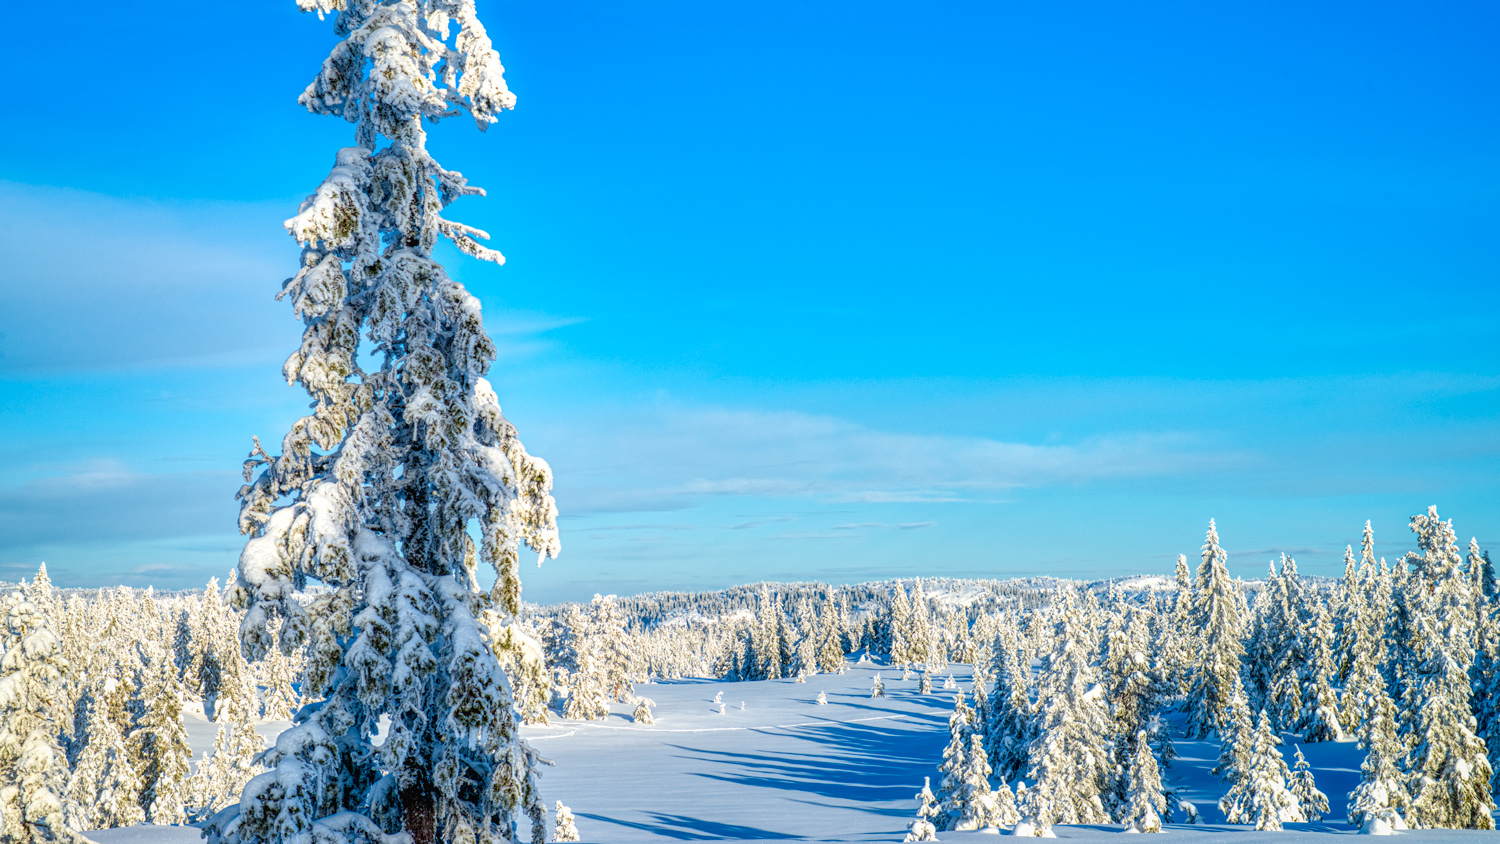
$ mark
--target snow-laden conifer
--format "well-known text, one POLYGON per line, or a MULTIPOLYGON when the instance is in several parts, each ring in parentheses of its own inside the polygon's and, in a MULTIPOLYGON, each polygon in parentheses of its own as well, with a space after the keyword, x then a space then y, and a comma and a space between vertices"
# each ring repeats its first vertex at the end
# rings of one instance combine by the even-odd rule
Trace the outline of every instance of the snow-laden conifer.
POLYGON ((1220 800, 1220 807, 1229 823, 1254 823, 1257 830, 1280 830, 1284 822, 1300 822, 1305 820, 1297 801, 1287 785, 1289 771, 1277 747, 1281 742, 1272 729, 1268 714, 1262 709, 1254 734, 1254 742, 1247 761, 1247 768, 1241 772, 1230 791, 1220 800))
POLYGON ((988 697, 988 715, 986 727, 986 743, 992 767, 1002 778, 1013 778, 1025 772, 1029 763, 1029 748, 1036 735, 1036 713, 1033 701, 1033 680, 1030 666, 1016 642, 1014 624, 1007 619, 997 638, 994 659, 995 689, 988 697))
POLYGON ((1196 662, 1196 670, 1186 703, 1189 736, 1204 738, 1211 732, 1219 732, 1227 715, 1229 700, 1241 669, 1243 624, 1241 616, 1242 599, 1225 567, 1226 554, 1220 546, 1215 524, 1211 519, 1202 551, 1202 562, 1198 569, 1193 592, 1192 618, 1201 635, 1202 646, 1196 662))
POLYGON ((1424 515, 1413 516, 1411 526, 1422 552, 1406 557, 1413 570, 1407 587, 1416 591, 1412 602, 1422 610, 1415 620, 1422 651, 1420 660, 1408 664, 1414 673, 1406 680, 1416 706, 1411 733, 1412 747, 1407 763, 1412 800, 1404 819, 1413 827, 1492 829, 1495 806, 1490 788, 1491 770, 1483 740, 1473 733, 1476 725, 1472 712, 1470 671, 1474 655, 1472 586, 1462 573, 1462 562, 1451 523, 1440 519, 1434 506, 1424 515))
POLYGON ((1338 699, 1331 685, 1336 670, 1331 649, 1333 634, 1331 618, 1326 608, 1320 603, 1314 603, 1307 623, 1300 628, 1299 635, 1305 642, 1306 659, 1301 667, 1302 699, 1303 703, 1298 724, 1307 742, 1340 741, 1344 738, 1338 699))
POLYGON ((244 786, 255 776, 265 769, 256 762, 256 757, 266 749, 266 744, 247 717, 242 714, 221 724, 216 735, 213 750, 200 762, 189 781, 187 802, 195 816, 208 817, 229 805, 237 803, 244 786))
POLYGON ((558 800, 555 806, 554 831, 553 842, 576 842, 580 840, 574 817, 570 809, 558 800))
POLYGON ((66 821, 71 828, 85 830, 129 826, 142 823, 146 817, 140 805, 140 783, 121 735, 100 704, 89 707, 85 735, 88 741, 81 750, 68 782, 68 798, 64 805, 72 814, 66 821))
POLYGON ((1296 800, 1299 808, 1307 821, 1317 822, 1330 811, 1327 796, 1316 787, 1310 765, 1306 761, 1299 746, 1295 751, 1295 761, 1290 778, 1289 789, 1296 800))
POLYGON ((234 600, 248 609, 241 634, 248 657, 259 660, 270 644, 269 626, 283 617, 285 646, 308 648, 303 693, 319 705, 306 720, 283 733, 265 759, 274 769, 250 781, 236 815, 222 814, 209 833, 249 844, 307 838, 374 838, 402 828, 418 843, 515 838, 518 815, 528 815, 536 842, 545 836, 545 808, 535 786, 536 757, 520 737, 511 691, 488 641, 504 632, 475 619, 487 607, 508 625, 520 611, 519 551, 523 542, 546 558, 558 550, 550 468, 525 452, 485 376, 497 352, 482 326, 479 302, 446 274, 432 254, 443 238, 467 255, 499 262, 502 256, 478 243, 486 234, 442 216, 449 202, 482 192, 432 159, 422 124, 466 113, 483 129, 513 103, 498 57, 471 0, 298 0, 302 9, 335 14, 339 42, 299 101, 315 114, 340 116, 355 124, 355 145, 339 151, 330 174, 286 226, 303 248, 301 268, 282 290, 305 325, 302 344, 282 370, 313 397, 313 412, 294 423, 275 457, 257 444, 245 467, 240 528, 251 536, 240 559, 234 600), (479 589, 479 563, 493 565, 497 583, 487 594, 479 589), (378 750, 371 741, 377 721, 389 715, 390 729, 378 750), (293 596, 310 579, 326 587, 304 601, 293 596))
POLYGON ((1037 826, 1048 827, 1055 823, 1104 823, 1110 820, 1104 802, 1112 777, 1110 721, 1090 658, 1093 645, 1092 632, 1079 622, 1080 609, 1072 594, 1065 594, 1058 608, 1053 638, 1055 649, 1047 658, 1042 672, 1038 732, 1029 749, 1030 815, 1037 826))
POLYGON ((1302 707, 1300 672, 1306 657, 1305 641, 1301 635, 1304 588, 1301 584, 1294 560, 1282 553, 1280 571, 1271 562, 1264 585, 1257 596, 1242 668, 1249 705, 1254 709, 1265 709, 1272 720, 1273 728, 1292 728, 1300 718, 1302 707))
POLYGON ((845 662, 844 639, 844 632, 840 625, 839 611, 835 608, 833 600, 830 598, 825 600, 819 614, 821 625, 818 632, 819 639, 815 656, 817 670, 826 673, 834 673, 843 668, 845 662))
POLYGON ((924 778, 924 787, 915 797, 918 802, 917 816, 908 826, 908 833, 902 841, 906 842, 929 841, 938 841, 936 834, 936 829, 932 821, 941 811, 930 788, 930 778, 924 778))
POLYGON ((1136 738, 1126 777, 1126 796, 1124 813, 1120 820, 1131 830, 1138 833, 1160 833, 1162 829, 1162 817, 1167 805, 1160 776, 1160 772, 1145 732, 1141 730, 1136 738))
POLYGON ((152 663, 146 671, 147 683, 143 691, 144 711, 136 727, 127 737, 127 745, 135 764, 141 787, 140 800, 148 822, 156 825, 184 823, 192 755, 182 716, 182 698, 175 668, 163 652, 153 655, 152 663))
POLYGON ((1368 819, 1387 812, 1403 815, 1410 802, 1405 775, 1401 768, 1405 750, 1397 734, 1395 705, 1386 693, 1383 679, 1377 674, 1373 679, 1367 713, 1360 729, 1360 747, 1367 752, 1362 764, 1360 782, 1348 796, 1348 823, 1357 828, 1362 828, 1368 819))
POLYGON ((265 689, 263 700, 263 717, 269 720, 290 720, 302 703, 301 695, 296 686, 300 672, 300 654, 290 655, 284 652, 279 645, 280 636, 279 631, 273 636, 272 644, 265 659, 262 663, 265 689))
POLYGON ((79 816, 82 807, 69 805, 67 761, 58 740, 70 718, 62 706, 62 687, 70 666, 62 656, 59 641, 47 626, 44 615, 24 591, 10 595, 1 606, 6 618, 0 650, 0 840, 10 844, 42 844, 46 842, 82 842, 88 840, 67 824, 67 818, 79 816))
POLYGON ((1243 684, 1236 677, 1229 701, 1228 713, 1221 731, 1221 752, 1213 772, 1232 785, 1238 782, 1250 767, 1255 743, 1255 727, 1252 721, 1243 684))
POLYGON ((1149 656, 1147 620, 1145 610, 1124 608, 1119 622, 1108 634, 1100 671, 1113 724, 1112 728, 1115 738, 1113 764, 1122 776, 1117 778, 1112 799, 1106 807, 1116 810, 1126 802, 1127 772, 1135 755, 1135 742, 1143 736, 1150 743, 1151 732, 1161 725, 1156 716, 1161 707, 1166 686, 1158 667, 1153 665, 1149 656))
POLYGON ((955 696, 955 706, 949 722, 950 741, 945 749, 939 769, 943 774, 938 795, 941 807, 935 823, 940 830, 964 831, 999 826, 1007 823, 989 783, 991 771, 983 745, 982 737, 977 730, 974 712, 966 703, 960 690, 955 696))
POLYGON ((873 677, 871 696, 873 698, 879 698, 886 697, 885 686, 878 672, 873 677))
POLYGON ((645 725, 652 725, 655 723, 652 713, 651 707, 656 705, 653 700, 643 697, 636 698, 636 707, 632 715, 632 722, 645 725))

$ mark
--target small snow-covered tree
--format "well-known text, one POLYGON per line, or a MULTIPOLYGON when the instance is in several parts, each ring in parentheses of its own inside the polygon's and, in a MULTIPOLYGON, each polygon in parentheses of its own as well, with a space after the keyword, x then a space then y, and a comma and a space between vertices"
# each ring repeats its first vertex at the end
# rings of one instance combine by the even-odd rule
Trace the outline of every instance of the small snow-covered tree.
POLYGON ((144 711, 137 726, 126 739, 141 783, 140 801, 148 822, 156 825, 184 823, 192 755, 182 716, 182 700, 175 667, 163 652, 155 655, 147 673, 147 684, 144 690, 144 711))
POLYGON ((924 787, 916 796, 918 803, 917 817, 908 826, 908 832, 903 842, 938 841, 936 829, 932 821, 941 811, 930 789, 930 778, 924 778, 924 787))
POLYGON ((280 634, 278 630, 273 636, 271 646, 262 665, 265 689, 263 704, 263 716, 269 720, 290 720, 303 702, 296 686, 300 672, 299 660, 283 651, 280 645, 280 634))
POLYGON ((266 743, 246 716, 240 714, 233 720, 221 724, 216 735, 213 750, 200 762, 189 783, 187 801, 194 814, 201 817, 210 816, 228 805, 237 803, 244 787, 252 778, 264 770, 256 761, 256 757, 266 749, 266 743))
POLYGON ((526 452, 485 376, 497 353, 482 324, 479 301, 446 274, 433 252, 444 238, 468 256, 499 262, 502 256, 478 243, 485 233, 443 217, 446 205, 481 191, 438 164, 428 150, 424 124, 466 113, 483 129, 515 101, 473 0, 298 0, 301 9, 336 14, 335 30, 341 39, 299 101, 315 114, 339 116, 353 123, 355 145, 338 151, 332 171, 286 226, 303 249, 301 267, 282 292, 305 325, 302 344, 282 370, 313 397, 313 413, 294 422, 275 457, 257 443, 245 467, 240 526, 250 537, 240 559, 233 600, 247 610, 241 633, 247 657, 259 659, 270 644, 269 627, 281 617, 286 648, 308 648, 303 693, 317 705, 306 720, 283 733, 265 759, 274 770, 250 781, 237 814, 221 813, 209 833, 249 844, 316 837, 373 838, 403 830, 417 843, 515 837, 518 816, 526 815, 536 842, 545 836, 545 809, 535 783, 536 756, 520 737, 512 693, 477 615, 493 608, 506 620, 520 613, 520 545, 550 557, 559 550, 549 467, 526 452), (497 579, 487 594, 479 587, 478 565, 492 565, 497 579), (372 741, 376 723, 389 717, 389 731, 378 749, 372 741), (310 579, 325 588, 301 601, 296 592, 310 579))
POLYGON ((1141 731, 1134 743, 1135 749, 1130 761, 1127 777, 1125 813, 1121 821, 1137 833, 1160 833, 1162 829, 1162 817, 1167 805, 1160 776, 1160 772, 1145 732, 1141 731))
POLYGON ((146 820, 140 804, 140 782, 121 735, 100 704, 89 707, 86 732, 87 744, 82 748, 68 783, 68 798, 64 806, 73 814, 67 819, 69 827, 77 829, 99 829, 136 825, 146 820))
POLYGON ((24 592, 12 594, 4 603, 5 625, 0 653, 0 839, 9 844, 42 844, 46 842, 83 842, 88 840, 66 824, 68 816, 77 816, 81 807, 69 806, 67 763, 58 739, 70 719, 62 706, 62 687, 69 668, 57 638, 48 627, 42 612, 24 592))
POLYGON ((1255 729, 1248 706, 1246 692, 1237 677, 1231 692, 1227 716, 1221 730, 1222 738, 1220 756, 1213 772, 1229 783, 1234 783, 1249 769, 1255 738, 1255 729))
POLYGON ((820 690, 815 699, 815 704, 820 705, 825 705, 828 703, 826 693, 820 690))
POLYGON ((1296 800, 1299 808, 1307 821, 1316 822, 1329 812, 1329 804, 1326 795, 1316 788, 1312 771, 1299 746, 1295 751, 1295 761, 1290 778, 1289 789, 1296 800))
POLYGON ((873 677, 871 696, 873 698, 881 698, 886 697, 886 693, 884 684, 878 672, 873 677))
POLYGON ((554 833, 553 842, 576 842, 580 840, 574 817, 570 809, 558 800, 555 806, 554 833))
POLYGON ((636 707, 633 713, 632 718, 633 722, 646 725, 653 725, 655 722, 652 714, 651 707, 655 705, 654 701, 644 697, 638 697, 636 700, 636 707))
POLYGON ((1272 728, 1267 714, 1263 709, 1259 716, 1247 768, 1238 778, 1231 789, 1220 801, 1220 807, 1229 823, 1254 823, 1257 830, 1280 830, 1284 822, 1300 822, 1305 820, 1297 801, 1287 786, 1289 771, 1277 747, 1281 743, 1272 728))

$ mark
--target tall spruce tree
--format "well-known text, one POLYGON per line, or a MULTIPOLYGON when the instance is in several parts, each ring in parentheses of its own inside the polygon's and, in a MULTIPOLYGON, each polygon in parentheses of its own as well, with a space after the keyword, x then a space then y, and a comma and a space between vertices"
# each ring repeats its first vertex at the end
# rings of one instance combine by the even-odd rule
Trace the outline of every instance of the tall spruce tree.
POLYGON ((1417 594, 1410 597, 1411 604, 1421 610, 1415 618, 1422 655, 1411 663, 1415 673, 1408 679, 1411 700, 1416 704, 1411 733, 1412 747, 1407 766, 1412 779, 1411 802, 1405 821, 1413 827, 1493 829, 1494 800, 1490 787, 1491 770, 1483 740, 1475 734, 1476 722, 1472 712, 1470 670, 1474 657, 1472 588, 1461 569, 1462 562, 1451 523, 1440 519, 1434 506, 1425 515, 1413 516, 1411 523, 1421 554, 1410 553, 1407 560, 1413 569, 1406 586, 1417 594))
POLYGON ((1186 703, 1189 735, 1201 739, 1213 732, 1223 735, 1221 728, 1228 713, 1228 707, 1235 684, 1239 681, 1243 651, 1242 599, 1226 568, 1226 554, 1220 546, 1215 523, 1212 519, 1208 528, 1194 587, 1192 618, 1202 637, 1194 678, 1186 703))
POLYGON ((261 658, 281 617, 283 647, 308 649, 304 694, 316 703, 305 720, 283 733, 264 759, 274 770, 250 781, 238 806, 218 815, 208 835, 250 844, 304 840, 368 840, 405 830, 416 844, 509 840, 524 813, 537 843, 545 837, 545 808, 535 785, 536 756, 521 739, 509 685, 487 640, 500 632, 475 621, 484 608, 498 611, 503 626, 520 611, 519 553, 522 542, 545 558, 559 550, 550 468, 526 452, 485 377, 497 351, 483 329, 479 304, 432 256, 443 238, 467 255, 499 263, 503 257, 478 243, 488 235, 442 216, 454 199, 483 193, 430 156, 423 123, 467 113, 483 130, 513 103, 497 53, 470 0, 297 0, 302 10, 334 15, 339 42, 299 100, 309 111, 353 122, 355 145, 338 151, 333 170, 285 226, 303 248, 301 267, 282 292, 305 325, 302 343, 282 368, 287 380, 308 390, 314 410, 293 424, 275 457, 257 444, 245 466, 240 528, 251 536, 241 556, 232 599, 247 612, 240 633, 247 658, 261 658), (497 582, 487 595, 478 584, 481 561, 495 568, 497 582), (310 579, 323 585, 306 601, 293 597, 310 579), (389 718, 389 731, 378 748, 372 740, 381 718, 389 718))
POLYGON ((1111 723, 1092 664, 1093 632, 1080 622, 1081 609, 1072 593, 1064 593, 1054 631, 1055 650, 1047 657, 1042 676, 1037 734, 1029 749, 1030 808, 1037 826, 1046 828, 1055 823, 1105 823, 1111 820, 1104 802, 1111 789, 1113 772, 1111 723))

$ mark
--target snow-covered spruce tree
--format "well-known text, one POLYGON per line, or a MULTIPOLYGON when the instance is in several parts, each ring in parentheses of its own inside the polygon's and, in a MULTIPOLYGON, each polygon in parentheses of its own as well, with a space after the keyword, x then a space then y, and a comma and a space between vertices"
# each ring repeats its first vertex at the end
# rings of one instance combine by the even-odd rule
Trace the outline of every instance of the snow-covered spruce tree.
POLYGON ((1255 730, 1247 703, 1247 696, 1242 685, 1236 677, 1231 693, 1227 716, 1220 732, 1222 737, 1220 757, 1213 773, 1232 784, 1237 782, 1249 768, 1255 737, 1255 730))
POLYGON ((1145 731, 1140 731, 1136 738, 1126 777, 1126 798, 1124 814, 1119 820, 1137 833, 1160 833, 1162 829, 1162 817, 1167 805, 1159 770, 1145 731))
POLYGON ((5 626, 0 643, 0 729, 0 840, 10 844, 41 844, 45 842, 82 842, 88 840, 66 824, 67 816, 78 816, 80 807, 68 805, 66 760, 58 739, 70 717, 63 708, 61 691, 68 668, 56 636, 47 627, 42 613, 23 592, 10 595, 3 604, 5 626))
MULTIPOLYGON (((1114 766, 1122 775, 1128 770, 1135 755, 1135 742, 1144 736, 1149 743, 1152 731, 1161 724, 1157 717, 1166 687, 1157 669, 1150 663, 1146 611, 1138 608, 1125 607, 1119 624, 1108 633, 1100 671, 1113 723, 1114 745, 1114 766)), ((1127 777, 1116 779, 1112 805, 1117 808, 1126 804, 1127 777)))
POLYGON ((86 730, 87 744, 82 748, 68 783, 68 798, 64 806, 70 813, 66 823, 74 829, 99 829, 134 825, 144 822, 145 815, 140 805, 140 783, 121 735, 100 704, 89 707, 86 730))
POLYGON ((280 634, 278 630, 273 634, 272 645, 266 657, 262 663, 265 689, 263 714, 267 720, 289 720, 302 704, 302 698, 295 685, 300 674, 299 660, 283 651, 279 646, 280 634))
POLYGON ((1283 822, 1300 822, 1305 820, 1297 801, 1287 786, 1289 771, 1277 747, 1281 742, 1274 732, 1267 713, 1262 709, 1254 735, 1254 743, 1248 759, 1248 767, 1241 774, 1231 789, 1220 801, 1220 807, 1229 823, 1254 823, 1257 830, 1281 830, 1283 822))
POLYGON ((1361 767, 1361 780, 1348 797, 1348 823, 1357 828, 1363 827, 1367 819, 1385 812, 1394 812, 1399 816, 1405 813, 1410 801, 1404 772, 1400 768, 1404 755, 1404 748, 1397 734, 1395 705, 1386 693, 1383 679, 1377 673, 1370 691, 1366 717, 1360 728, 1360 747, 1367 752, 1361 767))
POLYGON ((1220 546, 1215 524, 1211 519, 1202 551, 1202 559, 1194 584, 1192 614, 1194 625, 1201 633, 1201 644, 1192 683, 1185 706, 1188 716, 1187 732, 1192 737, 1201 739, 1219 730, 1227 713, 1229 699, 1241 668, 1243 624, 1240 613, 1242 599, 1225 566, 1226 555, 1220 546))
POLYGON ((428 154, 423 122, 466 113, 483 129, 515 101, 472 0, 298 0, 303 10, 333 13, 340 41, 299 101, 312 112, 352 121, 356 145, 340 150, 330 174, 286 226, 303 248, 302 266, 282 291, 306 325, 301 345, 282 370, 313 397, 313 412, 293 424, 276 457, 257 444, 245 466, 240 527, 251 536, 242 554, 232 599, 247 612, 240 633, 247 658, 263 657, 275 618, 284 618, 283 647, 308 649, 303 692, 314 704, 303 721, 283 733, 264 759, 273 769, 248 783, 239 805, 216 816, 208 837, 250 844, 308 839, 371 841, 405 830, 416 843, 511 840, 520 814, 528 815, 536 842, 545 836, 545 808, 535 786, 536 756, 520 738, 510 688, 476 616, 487 607, 513 618, 520 609, 519 547, 523 542, 545 558, 559 550, 549 467, 526 453, 484 375, 496 356, 475 298, 447 276, 432 254, 442 237, 470 256, 500 263, 501 255, 477 243, 485 234, 441 216, 449 202, 482 192, 428 154), (478 586, 480 561, 494 567, 497 582, 487 595, 478 586), (378 749, 371 739, 382 716, 390 716, 389 732, 378 749), (304 601, 294 595, 310 579, 325 587, 304 601))
POLYGON ((645 725, 654 725, 655 722, 652 713, 651 707, 656 704, 653 700, 643 697, 636 698, 636 707, 632 715, 632 722, 645 725))
POLYGON ((1475 733, 1476 721, 1472 714, 1470 669, 1473 661, 1471 582, 1461 572, 1461 560, 1451 522, 1440 520, 1434 506, 1424 515, 1413 516, 1411 526, 1422 554, 1407 555, 1413 571, 1405 587, 1418 593, 1412 600, 1422 611, 1416 616, 1417 638, 1425 651, 1408 680, 1416 706, 1411 733, 1412 744, 1406 767, 1411 779, 1411 804, 1404 820, 1413 827, 1493 829, 1494 800, 1490 788, 1491 770, 1483 741, 1475 733))
POLYGON ((187 803, 193 816, 207 817, 238 801, 245 784, 264 769, 256 761, 256 757, 267 748, 264 741, 247 717, 240 713, 234 720, 227 720, 221 724, 216 735, 213 751, 200 762, 189 782, 187 803))
POLYGON ((910 640, 910 632, 912 609, 905 590, 900 581, 895 581, 889 606, 889 629, 890 641, 888 653, 890 664, 904 668, 915 660, 916 645, 910 640))
POLYGON ((182 701, 175 667, 165 652, 156 653, 146 673, 147 683, 143 691, 144 711, 136 727, 127 738, 127 745, 135 764, 141 787, 140 800, 148 822, 154 824, 179 824, 184 822, 192 755, 182 716, 182 701))
POLYGON ((902 841, 906 842, 937 841, 936 829, 931 819, 941 813, 930 787, 930 778, 924 778, 924 788, 915 796, 918 802, 917 816, 908 826, 908 833, 902 841))
POLYGON ((818 614, 819 627, 817 632, 818 640, 815 659, 817 669, 824 673, 836 673, 845 665, 844 641, 845 637, 842 621, 842 608, 836 605, 831 597, 825 597, 818 614))
POLYGON ((1036 726, 1035 709, 1032 699, 1032 677, 1029 662, 1021 652, 1017 640, 1014 622, 1008 616, 1003 619, 996 638, 993 668, 995 683, 994 692, 989 695, 986 725, 986 744, 992 768, 1003 778, 1012 779, 1025 772, 1029 761, 1029 746, 1035 735, 1036 726))
POLYGON ((939 769, 944 775, 939 789, 940 810, 935 822, 940 830, 964 831, 999 826, 1006 823, 989 782, 991 771, 984 749, 982 737, 977 731, 973 710, 966 705, 961 690, 955 697, 955 707, 950 719, 950 743, 945 749, 939 769))
POLYGON ((576 842, 580 840, 574 817, 570 809, 560 801, 556 801, 555 810, 554 833, 553 842, 576 842))
POLYGON ((1264 587, 1258 593, 1254 607, 1254 615, 1244 655, 1243 673, 1249 705, 1254 709, 1266 709, 1273 721, 1273 728, 1290 729, 1300 716, 1302 705, 1299 672, 1306 656, 1303 639, 1299 634, 1302 628, 1303 589, 1293 560, 1282 554, 1280 573, 1274 562, 1270 564, 1264 587))
POLYGON ((1091 661, 1094 632, 1080 620, 1081 610, 1075 597, 1067 592, 1057 608, 1058 615, 1053 638, 1055 649, 1046 659, 1040 682, 1038 731, 1029 749, 1030 810, 1037 827, 1049 827, 1053 824, 1106 823, 1111 820, 1103 802, 1111 785, 1112 773, 1110 722, 1091 661))
POLYGON ((1336 668, 1331 649, 1333 634, 1332 623, 1327 608, 1315 600, 1307 623, 1300 627, 1298 634, 1306 643, 1304 650, 1307 656, 1301 668, 1302 698, 1302 711, 1298 724, 1307 742, 1340 741, 1344 738, 1338 699, 1331 685, 1336 668))
POLYGON ((1326 795, 1316 788, 1312 772, 1299 747, 1295 751, 1295 761, 1290 779, 1289 788, 1306 820, 1316 822, 1329 812, 1329 805, 1326 795))

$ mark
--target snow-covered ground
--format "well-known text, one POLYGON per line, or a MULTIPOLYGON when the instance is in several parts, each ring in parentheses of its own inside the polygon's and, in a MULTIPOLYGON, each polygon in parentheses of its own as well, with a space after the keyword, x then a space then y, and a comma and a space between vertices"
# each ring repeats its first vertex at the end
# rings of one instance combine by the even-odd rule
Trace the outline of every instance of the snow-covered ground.
MULTIPOLYGON (((786 680, 740 683, 688 680, 639 685, 637 692, 656 701, 655 726, 634 725, 629 704, 616 704, 609 719, 595 723, 556 719, 550 726, 524 728, 537 751, 557 764, 544 770, 541 784, 550 806, 557 799, 572 807, 583 841, 601 844, 698 840, 737 841, 776 839, 834 842, 894 842, 902 839, 924 776, 934 776, 945 743, 952 695, 937 676, 932 694, 918 695, 916 677, 902 682, 899 670, 865 663, 852 666, 846 675, 818 675, 802 683, 786 680), (870 686, 877 671, 885 682, 888 698, 870 698, 870 686), (819 691, 826 693, 828 705, 814 703, 819 691), (723 715, 712 701, 722 691, 723 715)), ((1225 788, 1210 772, 1218 757, 1218 743, 1177 741, 1178 759, 1167 773, 1168 784, 1199 808, 1206 825, 1168 825, 1168 841, 1206 843, 1250 827, 1225 825, 1215 803, 1225 788)), ((1362 755, 1353 743, 1301 745, 1334 811, 1320 823, 1291 824, 1286 832, 1249 833, 1268 842, 1312 840, 1355 831, 1343 822, 1347 792, 1357 783, 1362 755)), ((138 827, 90 834, 99 844, 185 844, 199 840, 196 828, 138 827)), ((1411 842, 1500 841, 1500 834, 1463 831, 1415 831, 1403 833, 1411 842)), ((1059 838, 1102 840, 1122 834, 1119 825, 1054 827, 1059 838)), ((214 725, 188 719, 195 752, 212 743, 214 725)), ((939 834, 943 841, 994 840, 980 832, 939 834)), ((970 674, 965 666, 954 666, 952 674, 967 689, 970 674)), ((271 734, 280 725, 266 724, 262 730, 271 734)))

